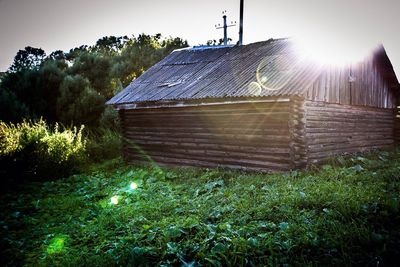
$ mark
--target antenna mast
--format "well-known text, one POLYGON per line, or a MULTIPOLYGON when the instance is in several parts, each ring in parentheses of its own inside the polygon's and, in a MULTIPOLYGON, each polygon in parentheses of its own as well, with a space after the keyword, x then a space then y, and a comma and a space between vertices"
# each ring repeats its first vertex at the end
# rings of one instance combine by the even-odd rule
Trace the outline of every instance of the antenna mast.
POLYGON ((223 16, 223 26, 220 26, 220 24, 216 25, 215 24, 216 29, 220 29, 223 28, 224 30, 224 37, 223 42, 224 40, 224 45, 226 46, 228 42, 227 32, 227 28, 229 27, 236 26, 236 22, 235 20, 235 25, 232 21, 230 25, 227 25, 227 21, 226 10, 222 12, 223 16))

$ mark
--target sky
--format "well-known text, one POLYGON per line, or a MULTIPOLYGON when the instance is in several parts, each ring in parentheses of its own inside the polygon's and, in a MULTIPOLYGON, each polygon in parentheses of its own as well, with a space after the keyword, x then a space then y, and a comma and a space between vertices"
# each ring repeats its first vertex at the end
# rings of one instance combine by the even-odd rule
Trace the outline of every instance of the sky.
MULTIPOLYGON (((239 21, 239 0, 147 0, 143 1, 131 0, 0 0, 0 71, 4 71, 10 66, 17 51, 27 46, 41 47, 48 54, 56 50, 68 51, 72 48, 85 44, 92 45, 101 37, 112 35, 116 36, 160 33, 164 36, 180 37, 187 40, 190 45, 204 44, 207 40, 223 38, 223 30, 215 28, 215 24, 222 23, 222 11, 226 11, 229 22, 239 21)), ((337 45, 350 45, 356 49, 363 46, 381 43, 383 44, 398 76, 400 79, 400 36, 398 28, 400 24, 400 0, 245 0, 244 21, 244 44, 275 38, 300 36, 309 42, 310 46, 321 40, 337 45)), ((238 26, 228 28, 228 35, 235 43, 238 39, 238 26)))

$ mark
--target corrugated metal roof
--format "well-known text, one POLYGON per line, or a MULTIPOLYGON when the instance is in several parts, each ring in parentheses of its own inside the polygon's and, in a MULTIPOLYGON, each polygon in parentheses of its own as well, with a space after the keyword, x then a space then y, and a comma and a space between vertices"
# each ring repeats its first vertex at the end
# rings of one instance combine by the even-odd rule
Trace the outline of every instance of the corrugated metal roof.
POLYGON ((320 67, 301 57, 289 39, 272 40, 241 46, 219 47, 183 49, 174 51, 168 56, 145 72, 122 91, 106 103, 113 105, 168 100, 182 100, 229 97, 276 96, 302 95, 307 87, 313 83, 320 73, 320 67))

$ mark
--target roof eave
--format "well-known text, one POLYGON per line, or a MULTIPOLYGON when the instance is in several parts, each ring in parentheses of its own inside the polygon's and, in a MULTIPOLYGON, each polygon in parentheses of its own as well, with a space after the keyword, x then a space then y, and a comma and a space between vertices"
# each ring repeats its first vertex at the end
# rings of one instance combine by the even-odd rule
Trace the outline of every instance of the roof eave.
POLYGON ((253 103, 266 103, 283 102, 287 102, 294 98, 305 98, 301 95, 286 95, 284 96, 268 96, 256 97, 258 96, 250 97, 219 98, 192 99, 172 100, 167 100, 148 102, 123 103, 117 104, 111 105, 118 110, 132 109, 165 108, 187 107, 224 105, 234 104, 253 103))

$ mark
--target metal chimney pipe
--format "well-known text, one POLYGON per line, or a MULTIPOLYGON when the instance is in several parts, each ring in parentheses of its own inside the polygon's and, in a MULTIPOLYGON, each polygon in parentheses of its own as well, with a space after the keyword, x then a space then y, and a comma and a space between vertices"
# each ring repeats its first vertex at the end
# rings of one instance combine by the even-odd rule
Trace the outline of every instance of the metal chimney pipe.
POLYGON ((227 26, 228 28, 227 23, 227 17, 225 14, 223 17, 223 23, 224 27, 223 25, 224 33, 224 46, 228 45, 227 44, 227 26))
POLYGON ((240 3, 240 18, 239 35, 239 45, 242 45, 243 43, 243 18, 244 4, 244 0, 241 0, 240 3))

